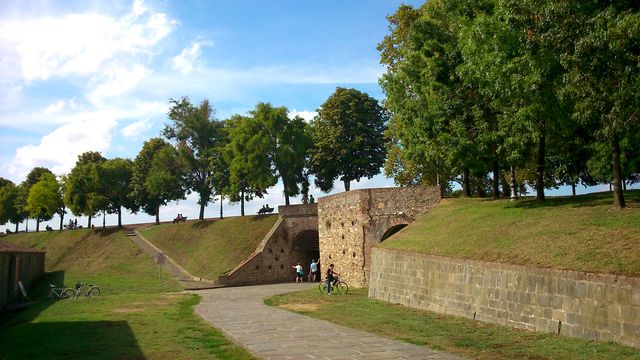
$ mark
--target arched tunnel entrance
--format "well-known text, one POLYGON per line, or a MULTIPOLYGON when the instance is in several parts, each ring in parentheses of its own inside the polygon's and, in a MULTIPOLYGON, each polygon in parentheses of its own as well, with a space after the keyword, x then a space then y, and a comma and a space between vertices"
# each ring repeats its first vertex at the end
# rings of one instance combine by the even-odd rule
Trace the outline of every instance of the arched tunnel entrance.
POLYGON ((297 234, 292 243, 292 258, 301 264, 305 273, 305 281, 308 275, 311 261, 314 260, 318 261, 320 255, 319 236, 317 230, 304 230, 297 234))
POLYGON ((398 224, 400 225, 396 225, 388 229, 383 235, 380 241, 381 242, 385 240, 396 233, 408 225, 406 224, 398 224))

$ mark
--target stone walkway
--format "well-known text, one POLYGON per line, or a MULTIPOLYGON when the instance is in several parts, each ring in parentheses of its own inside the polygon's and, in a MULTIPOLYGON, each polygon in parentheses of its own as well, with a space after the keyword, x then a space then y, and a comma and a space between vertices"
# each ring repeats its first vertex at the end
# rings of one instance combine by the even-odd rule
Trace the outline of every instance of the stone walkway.
POLYGON ((196 291, 203 299, 196 309, 197 313, 214 326, 220 329, 235 341, 245 347, 256 356, 263 359, 420 359, 446 360, 463 359, 455 355, 435 351, 428 348, 390 340, 365 332, 344 327, 322 320, 310 318, 263 304, 263 299, 272 295, 305 289, 309 284, 300 284, 290 283, 269 285, 224 288, 196 291))

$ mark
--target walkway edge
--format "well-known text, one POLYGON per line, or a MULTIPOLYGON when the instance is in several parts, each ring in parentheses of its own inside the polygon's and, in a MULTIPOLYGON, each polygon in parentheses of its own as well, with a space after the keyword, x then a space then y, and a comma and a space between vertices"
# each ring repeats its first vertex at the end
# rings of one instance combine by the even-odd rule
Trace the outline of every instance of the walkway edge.
POLYGON ((213 280, 197 277, 193 275, 181 266, 169 256, 164 251, 148 240, 136 229, 134 229, 135 234, 143 241, 159 253, 163 254, 166 259, 174 266, 180 270, 183 274, 190 278, 194 281, 208 283, 212 285, 216 283, 213 280))

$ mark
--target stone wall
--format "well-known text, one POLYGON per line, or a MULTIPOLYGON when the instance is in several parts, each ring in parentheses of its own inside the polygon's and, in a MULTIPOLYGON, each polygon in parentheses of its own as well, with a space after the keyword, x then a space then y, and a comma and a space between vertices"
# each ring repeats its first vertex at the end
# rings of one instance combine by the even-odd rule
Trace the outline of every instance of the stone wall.
POLYGON ((528 330, 558 333, 568 336, 596 340, 613 341, 640 348, 640 278, 636 278, 534 268, 439 257, 375 248, 372 254, 372 266, 369 297, 446 314, 451 314, 528 330))
POLYGON ((24 287, 28 289, 32 282, 39 278, 44 274, 45 262, 45 252, 0 252, 0 310, 4 309, 6 305, 18 296, 19 291, 17 282, 21 281, 24 287))
POLYGON ((439 202, 442 190, 438 187, 406 187, 404 188, 387 188, 355 190, 323 197, 318 200, 318 230, 320 241, 320 252, 321 264, 325 269, 329 264, 333 263, 343 279, 352 286, 361 287, 367 287, 369 277, 371 248, 380 242, 389 230, 393 230, 411 223, 418 217, 426 213, 439 202))
POLYGON ((227 274, 219 277, 218 284, 229 286, 250 285, 290 281, 295 279, 295 272, 290 267, 300 261, 306 272, 313 256, 317 256, 318 246, 317 204, 305 204, 303 205, 279 206, 278 211, 279 219, 262 241, 251 256, 227 274))

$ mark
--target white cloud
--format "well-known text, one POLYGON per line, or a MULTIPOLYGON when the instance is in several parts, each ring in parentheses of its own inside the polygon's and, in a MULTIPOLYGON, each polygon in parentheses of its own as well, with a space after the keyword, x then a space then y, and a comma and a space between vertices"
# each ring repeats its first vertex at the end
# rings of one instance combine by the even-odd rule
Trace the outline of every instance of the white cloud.
POLYGON ((196 41, 189 46, 183 49, 179 55, 175 56, 172 60, 172 64, 174 68, 179 71, 183 74, 188 74, 192 72, 198 61, 200 56, 202 47, 207 46, 211 46, 211 43, 207 41, 196 41))
POLYGON ((43 16, 43 17, 7 20, 0 22, 0 47, 6 64, 0 68, 3 72, 17 68, 24 81, 45 80, 51 77, 84 76, 98 73, 112 60, 123 57, 133 57, 145 53, 173 30, 177 22, 168 18, 166 14, 148 11, 141 1, 135 1, 130 12, 120 18, 116 18, 95 13, 68 14, 62 17, 43 16))
POLYGON ((105 71, 100 77, 101 84, 93 91, 88 96, 89 101, 95 105, 99 105, 110 98, 122 95, 134 88, 150 71, 143 66, 138 64, 137 64, 130 68, 121 65, 117 65, 107 69, 105 71))
POLYGON ((302 110, 297 110, 295 109, 290 111, 288 115, 290 119, 291 118, 296 118, 294 117, 298 116, 302 118, 307 122, 310 122, 316 115, 317 117, 317 113, 316 111, 302 110))
POLYGON ((126 138, 133 138, 143 133, 152 127, 149 121, 144 120, 142 121, 138 121, 131 124, 127 126, 121 130, 121 134, 126 138))
POLYGON ((103 117, 93 117, 63 125, 41 139, 39 145, 29 145, 18 148, 14 159, 9 165, 9 172, 16 178, 23 178, 34 166, 45 166, 57 174, 67 173, 74 165, 77 159, 77 155, 87 151, 97 151, 104 152, 111 146, 111 133, 117 122, 111 117, 105 116, 103 117))

